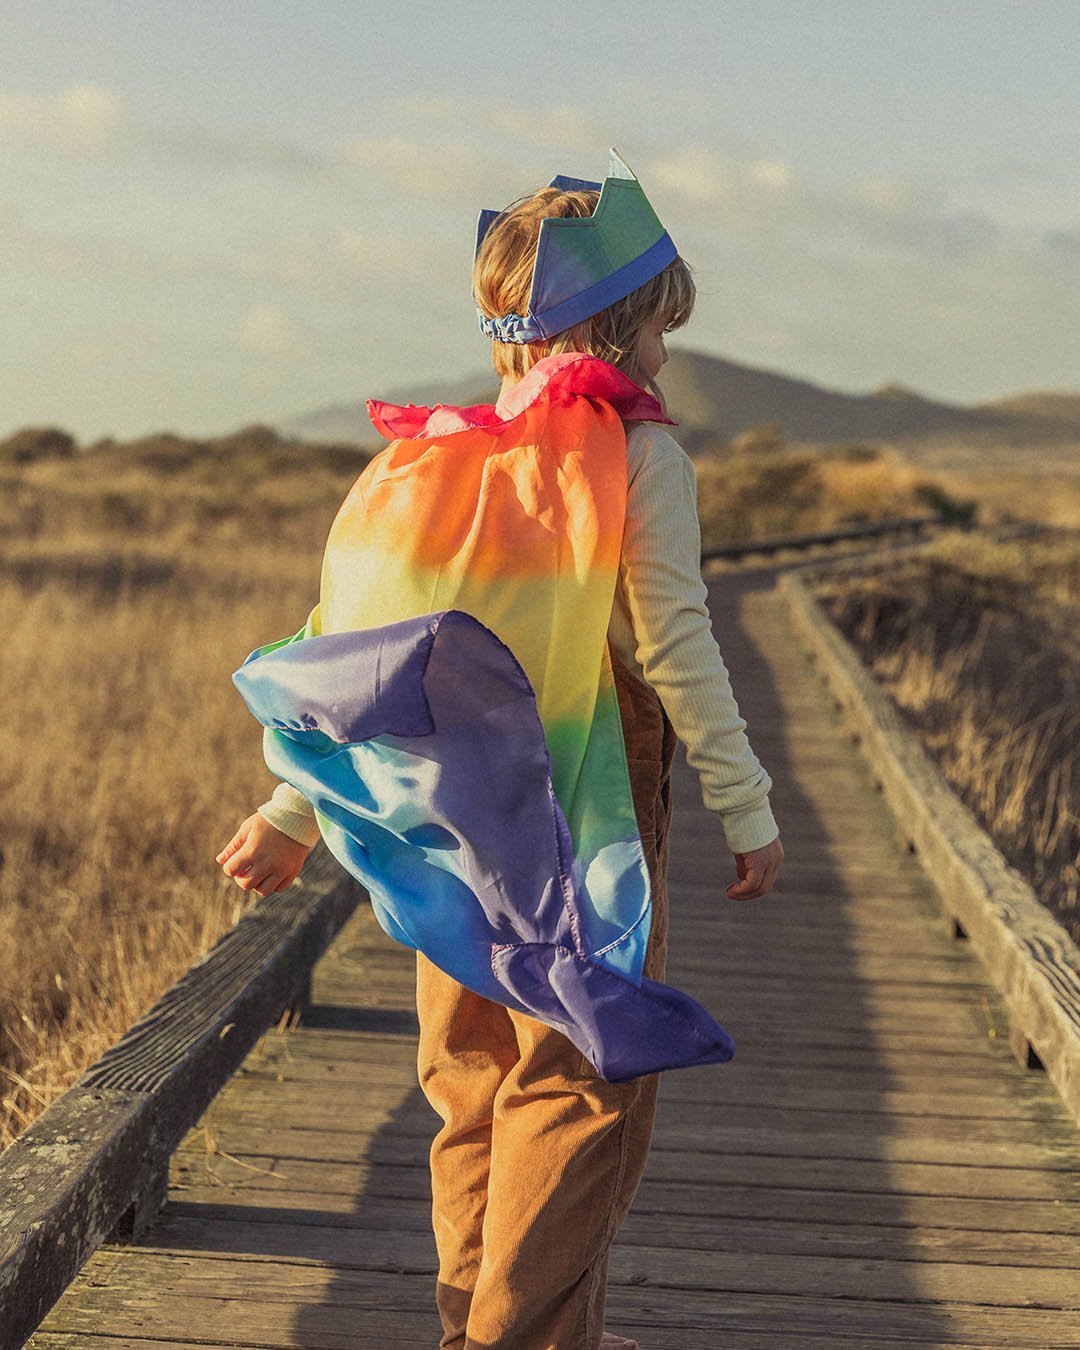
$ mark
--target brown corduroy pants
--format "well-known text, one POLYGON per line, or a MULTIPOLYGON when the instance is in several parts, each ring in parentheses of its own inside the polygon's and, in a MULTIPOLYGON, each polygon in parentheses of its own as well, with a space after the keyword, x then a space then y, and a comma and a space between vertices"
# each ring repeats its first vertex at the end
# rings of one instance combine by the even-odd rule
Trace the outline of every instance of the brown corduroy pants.
MULTIPOLYGON (((434 1230, 439 1259, 437 1302, 444 1332, 439 1346, 452 1350, 598 1350, 603 1326, 609 1248, 640 1183, 651 1141, 657 1090, 656 1074, 617 1084, 606 1083, 566 1037, 543 1023, 474 995, 418 954, 419 1076, 424 1094, 444 1122, 430 1149, 434 1230)), ((635 806, 651 879, 653 914, 644 974, 664 979, 668 916, 666 878, 673 732, 653 689, 613 659, 635 806)))

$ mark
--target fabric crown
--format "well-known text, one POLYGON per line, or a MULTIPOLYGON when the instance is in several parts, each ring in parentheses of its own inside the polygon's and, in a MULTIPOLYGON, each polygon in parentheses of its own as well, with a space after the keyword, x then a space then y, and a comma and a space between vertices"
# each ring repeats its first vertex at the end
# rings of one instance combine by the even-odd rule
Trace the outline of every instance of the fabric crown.
MULTIPOLYGON (((519 344, 550 338, 607 308, 662 272, 679 254, 633 173, 613 148, 609 152, 608 174, 603 184, 558 174, 549 185, 564 191, 591 190, 601 193, 593 213, 590 217, 550 217, 541 222, 526 315, 511 314, 492 318, 479 313, 481 331, 494 340, 519 344)), ((475 258, 491 225, 504 213, 497 210, 481 210, 478 222, 475 258)))

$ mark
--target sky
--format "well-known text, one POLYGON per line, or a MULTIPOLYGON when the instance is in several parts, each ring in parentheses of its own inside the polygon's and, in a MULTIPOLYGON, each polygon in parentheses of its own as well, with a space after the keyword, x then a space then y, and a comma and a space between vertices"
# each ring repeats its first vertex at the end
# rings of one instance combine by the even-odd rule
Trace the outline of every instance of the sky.
POLYGON ((489 362, 468 289, 477 209, 501 206, 559 173, 599 179, 613 144, 632 167, 697 278, 700 299, 692 322, 672 342, 856 393, 899 381, 929 397, 967 404, 1038 387, 1080 391, 1080 4, 1075 0, 631 0, 587 4, 414 0, 0 0, 0 437, 23 425, 61 425, 84 442, 167 430, 201 436, 481 372, 489 362))

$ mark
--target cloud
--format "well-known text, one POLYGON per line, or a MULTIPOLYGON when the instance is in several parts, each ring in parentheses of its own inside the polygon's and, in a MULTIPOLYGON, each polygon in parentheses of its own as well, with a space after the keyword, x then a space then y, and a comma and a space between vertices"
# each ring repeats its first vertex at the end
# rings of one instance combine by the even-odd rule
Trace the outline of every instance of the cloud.
POLYGON ((54 93, 43 95, 0 91, 0 133, 5 133, 9 143, 46 147, 63 152, 82 154, 90 150, 148 154, 169 161, 183 160, 218 167, 259 169, 284 174, 308 173, 326 166, 326 156, 262 128, 217 129, 196 125, 156 127, 134 120, 122 98, 110 89, 92 83, 73 83, 54 93))
MULTIPOLYGON (((421 167, 434 159, 460 169, 462 183, 472 186, 493 204, 511 199, 520 192, 547 182, 557 172, 600 179, 606 166, 607 150, 618 131, 573 104, 548 105, 540 102, 534 107, 474 97, 437 99, 421 95, 393 99, 381 105, 386 126, 394 128, 390 137, 372 137, 369 131, 358 139, 345 142, 345 156, 375 168, 372 140, 389 141, 421 167), (456 163, 452 137, 471 146, 471 163, 456 163)), ((437 167, 436 178, 444 181, 452 175, 437 167)), ((414 183, 409 189, 413 195, 422 195, 414 183)))
MULTIPOLYGON (((536 111, 516 105, 500 105, 484 104, 477 110, 481 124, 518 142, 546 149, 553 149, 594 160, 601 156, 606 164, 606 149, 609 143, 610 130, 577 107, 562 105, 536 111)), ((592 172, 580 174, 585 177, 599 176, 603 167, 602 163, 592 172)))
POLYGON ((639 171, 646 184, 656 181, 694 205, 704 205, 713 210, 718 209, 733 223, 748 221, 755 224, 765 215, 774 211, 779 201, 792 201, 799 186, 797 175, 790 165, 778 159, 751 157, 742 159, 706 146, 687 144, 668 154, 656 156, 639 171))
POLYGON ((289 175, 306 174, 325 167, 327 158, 318 152, 258 128, 227 133, 204 127, 190 126, 182 128, 141 132, 141 141, 147 147, 173 157, 225 168, 250 168, 289 175))
POLYGON ((248 350, 265 355, 284 355, 294 350, 298 345, 298 334, 292 322, 283 309, 276 305, 264 303, 253 306, 242 316, 237 326, 236 334, 239 345, 248 350))
POLYGON ((869 249, 894 254, 909 254, 942 262, 954 262, 993 250, 1000 241, 1000 229, 986 212, 952 209, 940 188, 892 175, 865 177, 833 186, 812 182, 783 160, 750 155, 741 156, 701 145, 687 145, 654 159, 648 167, 649 178, 682 199, 683 210, 693 223, 719 229, 751 248, 764 248, 780 238, 811 256, 820 251, 869 249))
POLYGON ((1046 254, 1052 259, 1059 259, 1065 263, 1080 264, 1080 227, 1070 230, 1051 230, 1046 233, 1044 242, 1046 254))
POLYGON ((777 159, 755 159, 748 164, 747 171, 749 178, 769 191, 776 192, 785 192, 795 183, 795 174, 791 166, 777 159))
POLYGON ((887 216, 910 212, 919 208, 921 201, 925 201, 925 194, 910 181, 891 175, 877 175, 857 180, 853 188, 854 197, 870 209, 887 216))
POLYGON ((410 198, 445 203, 462 199, 474 200, 476 195, 491 178, 491 161, 486 155, 461 142, 391 136, 350 135, 338 142, 337 153, 340 162, 354 173, 371 176, 410 198))
POLYGON ((406 274, 417 266, 417 243, 398 234, 382 235, 351 228, 342 228, 336 236, 336 253, 350 271, 359 276, 386 279, 388 275, 406 274))
POLYGON ((472 129, 514 142, 549 149, 554 147, 596 155, 598 145, 601 152, 606 149, 608 129, 583 109, 566 103, 551 105, 539 100, 534 108, 520 102, 508 103, 481 97, 434 98, 424 95, 411 95, 388 100, 382 106, 389 125, 431 135, 432 130, 450 125, 461 130, 472 129))
POLYGON ((55 93, 44 95, 0 91, 0 127, 9 137, 66 150, 79 151, 110 146, 124 139, 130 133, 130 118, 125 104, 119 96, 103 86, 87 83, 74 83, 55 93))

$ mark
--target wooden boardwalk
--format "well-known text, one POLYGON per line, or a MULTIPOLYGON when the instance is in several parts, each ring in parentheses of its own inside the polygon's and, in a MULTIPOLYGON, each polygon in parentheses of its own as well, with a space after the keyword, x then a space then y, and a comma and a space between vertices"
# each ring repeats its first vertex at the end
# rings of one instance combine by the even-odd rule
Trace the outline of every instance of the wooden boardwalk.
MULTIPOLYGON (((738 906, 722 895, 731 859, 685 765, 678 770, 672 856, 673 981, 704 1000, 734 1035, 739 1050, 732 1064, 667 1075, 650 1167, 613 1259, 608 1325, 639 1337, 644 1350, 866 1350, 950 1346, 1051 1350, 1080 1347, 1080 1138, 1051 1085, 1010 1057, 1003 1008, 962 943, 950 938, 918 860, 898 849, 893 822, 824 690, 790 638, 785 614, 766 570, 725 575, 714 588, 712 613, 756 750, 771 771, 787 857, 778 894, 738 906)), ((139 1244, 102 1248, 29 1343, 37 1350, 168 1350, 168 1346, 434 1350, 439 1335, 432 1307, 434 1253, 428 1225, 426 1149, 436 1121, 415 1085, 411 956, 382 937, 363 908, 316 969, 312 1012, 302 1028, 266 1036, 175 1157, 168 1206, 139 1244)))

